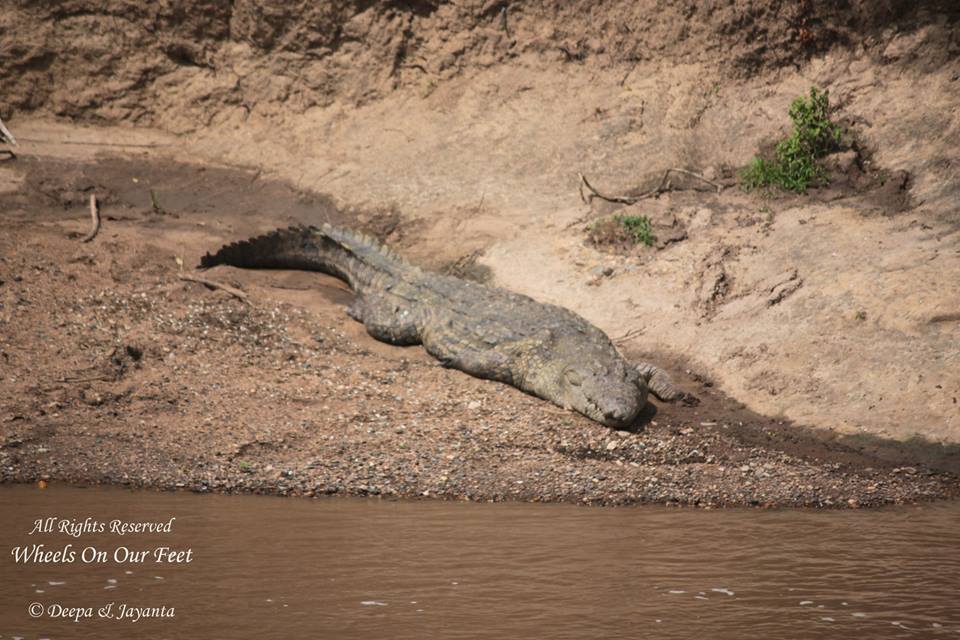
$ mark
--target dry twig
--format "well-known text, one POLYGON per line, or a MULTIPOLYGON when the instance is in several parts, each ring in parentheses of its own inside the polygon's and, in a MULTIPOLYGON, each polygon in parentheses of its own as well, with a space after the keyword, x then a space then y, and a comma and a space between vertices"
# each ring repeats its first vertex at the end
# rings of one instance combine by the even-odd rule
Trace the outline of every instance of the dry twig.
POLYGON ((635 59, 627 71, 618 84, 620 87, 624 86, 627 80, 630 75, 635 69, 639 62, 639 59, 635 59))
MULTIPOLYGON (((11 132, 7 129, 2 120, 0 120, 0 144, 8 144, 12 146, 18 146, 17 141, 11 132)), ((17 157, 15 153, 10 149, 2 149, 0 153, 4 153, 9 155, 10 159, 16 159, 17 157)))
POLYGON ((946 313, 935 315, 930 318, 929 323, 939 323, 960 321, 960 312, 949 312, 951 313, 946 313))
POLYGON ((722 189, 722 185, 710 180, 699 174, 688 170, 677 168, 669 168, 664 173, 656 188, 634 196, 627 195, 613 196, 604 195, 596 190, 582 173, 578 173, 580 180, 580 185, 579 189, 582 201, 588 205, 594 197, 611 202, 631 205, 643 199, 661 194, 672 189, 668 180, 671 173, 675 172, 690 176, 713 186, 719 194, 722 189), (584 195, 584 186, 590 191, 590 195, 584 195))
POLYGON ((628 341, 634 337, 641 335, 645 332, 645 327, 639 327, 630 330, 621 336, 613 340, 615 344, 620 344, 628 341))
MULTIPOLYGON (((609 202, 630 205, 634 204, 644 199, 657 196, 664 192, 672 190, 672 186, 669 181, 670 174, 674 172, 690 176, 713 186, 719 194, 722 190, 722 185, 710 180, 699 174, 688 170, 677 168, 669 168, 664 173, 656 188, 637 195, 605 195, 596 190, 582 173, 577 172, 580 179, 579 190, 580 198, 586 204, 590 204, 595 197, 609 202), (584 188, 588 190, 588 194, 584 194, 584 188)), ((579 218, 566 227, 568 228, 586 221, 586 216, 579 218)))
POLYGON ((92 241, 98 235, 101 225, 101 219, 98 201, 95 194, 90 194, 91 231, 80 240, 85 243, 92 241))
POLYGON ((671 168, 666 170, 660 184, 657 189, 658 193, 664 191, 664 186, 668 177, 671 172, 677 172, 697 179, 714 187, 717 193, 721 192, 723 188, 720 184, 710 180, 701 175, 691 171, 679 168, 671 168))
POLYGON ((199 276, 187 273, 182 273, 177 275, 180 280, 198 283, 213 289, 220 289, 242 301, 249 304, 248 294, 236 288, 199 276))
POLYGON ((638 201, 640 198, 628 196, 609 196, 601 194, 592 186, 584 175, 578 172, 580 180, 579 192, 582 201, 586 204, 590 204, 593 198, 596 197, 611 202, 631 205, 638 201), (589 195, 584 195, 584 186, 590 191, 589 195))
POLYGON ((14 146, 18 146, 17 140, 4 124, 2 120, 0 120, 0 141, 8 142, 14 146))
POLYGON ((70 140, 59 140, 31 138, 21 138, 21 141, 45 144, 90 146, 111 147, 149 148, 171 147, 174 143, 149 143, 145 144, 139 143, 114 143, 70 140))
POLYGON ((116 377, 114 376, 99 375, 101 376, 96 376, 81 378, 63 378, 58 381, 61 383, 83 383, 99 381, 108 382, 116 382, 116 377))

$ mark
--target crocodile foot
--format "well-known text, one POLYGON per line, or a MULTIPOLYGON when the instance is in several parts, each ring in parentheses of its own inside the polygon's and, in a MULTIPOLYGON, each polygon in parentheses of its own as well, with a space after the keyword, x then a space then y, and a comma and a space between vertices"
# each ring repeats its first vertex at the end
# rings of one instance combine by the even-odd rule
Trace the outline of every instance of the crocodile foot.
POLYGON ((649 390, 655 397, 662 401, 669 402, 683 399, 685 395, 671 380, 668 374, 662 369, 653 364, 644 362, 636 365, 637 370, 646 383, 649 390))

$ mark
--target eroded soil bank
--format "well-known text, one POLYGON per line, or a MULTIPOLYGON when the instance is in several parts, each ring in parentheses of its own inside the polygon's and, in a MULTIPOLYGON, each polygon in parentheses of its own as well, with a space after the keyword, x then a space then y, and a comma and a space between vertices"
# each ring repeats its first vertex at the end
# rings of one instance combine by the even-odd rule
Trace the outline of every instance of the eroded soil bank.
POLYGON ((0 166, 2 238, 4 478, 26 480, 42 477, 229 490, 378 493, 609 502, 669 501, 693 504, 872 504, 950 494, 954 481, 925 471, 956 470, 960 437, 960 151, 960 12, 952 2, 751 3, 559 2, 174 2, 142 6, 118 1, 5 2, 0 13, 0 114, 20 138, 19 157, 0 166), (569 307, 607 331, 627 354, 664 363, 701 402, 698 406, 662 407, 646 428, 630 435, 612 433, 514 391, 439 369, 419 351, 380 346, 341 314, 350 294, 333 280, 299 274, 216 273, 251 293, 252 305, 177 279, 179 255, 188 271, 204 251, 278 225, 322 219, 363 227, 429 268, 446 269, 569 307), (737 170, 787 132, 787 106, 813 85, 829 90, 833 113, 854 146, 829 158, 834 183, 803 196, 745 194, 737 186, 737 170), (590 242, 597 223, 615 215, 648 216, 658 239, 651 247, 590 242), (670 167, 694 171, 711 183, 674 176, 664 191, 628 206, 580 199, 580 173, 605 194, 641 194, 656 186, 670 167), (90 245, 64 235, 85 232, 85 198, 99 194, 107 217, 102 234, 90 245))
POLYGON ((17 160, 20 186, 0 197, 7 232, 0 241, 1 405, 0 480, 20 482, 46 480, 229 492, 249 491, 290 495, 346 494, 481 500, 508 499, 616 504, 647 502, 709 506, 735 505, 844 507, 930 499, 957 493, 956 477, 934 471, 957 464, 940 446, 912 451, 879 443, 846 441, 759 416, 714 390, 711 383, 674 360, 667 362, 675 378, 700 402, 653 407, 634 431, 615 432, 508 387, 442 368, 418 347, 400 348, 377 343, 344 313, 352 297, 342 283, 319 274, 217 268, 204 275, 246 291, 248 301, 180 279, 205 251, 264 227, 328 220, 403 239, 404 226, 384 229, 378 212, 343 212, 324 199, 248 172, 164 161, 107 158, 97 162, 44 157, 17 160), (79 241, 88 228, 84 199, 92 190, 103 196, 104 227, 92 243, 79 241))

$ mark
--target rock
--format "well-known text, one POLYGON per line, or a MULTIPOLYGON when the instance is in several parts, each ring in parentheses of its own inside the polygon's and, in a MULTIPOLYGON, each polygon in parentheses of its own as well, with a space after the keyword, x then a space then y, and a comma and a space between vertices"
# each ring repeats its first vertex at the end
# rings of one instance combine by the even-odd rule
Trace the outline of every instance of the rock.
POLYGON ((89 406, 99 406, 104 403, 104 399, 102 395, 90 389, 85 389, 82 393, 82 401, 89 406))

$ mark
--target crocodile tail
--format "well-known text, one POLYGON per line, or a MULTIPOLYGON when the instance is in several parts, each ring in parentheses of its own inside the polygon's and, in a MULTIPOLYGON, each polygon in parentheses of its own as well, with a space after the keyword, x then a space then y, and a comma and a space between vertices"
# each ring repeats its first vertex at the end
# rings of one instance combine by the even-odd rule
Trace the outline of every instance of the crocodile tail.
POLYGON ((354 289, 378 272, 392 273, 396 267, 406 264, 394 252, 367 235, 347 229, 324 224, 320 227, 296 226, 277 230, 260 236, 226 245, 214 254, 207 254, 201 258, 200 268, 204 269, 219 265, 228 265, 246 268, 267 268, 294 269, 324 272, 345 280, 354 289))
POLYGON ((227 265, 244 268, 291 269, 318 271, 331 274, 348 282, 351 287, 355 287, 362 265, 347 252, 331 241, 315 227, 296 226, 276 230, 260 236, 226 245, 213 254, 207 254, 201 258, 200 268, 205 269, 219 265, 227 265))
POLYGON ((303 268, 296 264, 300 258, 298 250, 304 239, 308 238, 310 231, 308 227, 291 227, 287 229, 279 229, 263 235, 225 245, 214 254, 208 253, 201 258, 199 268, 205 269, 220 265, 228 265, 247 268, 303 268))

